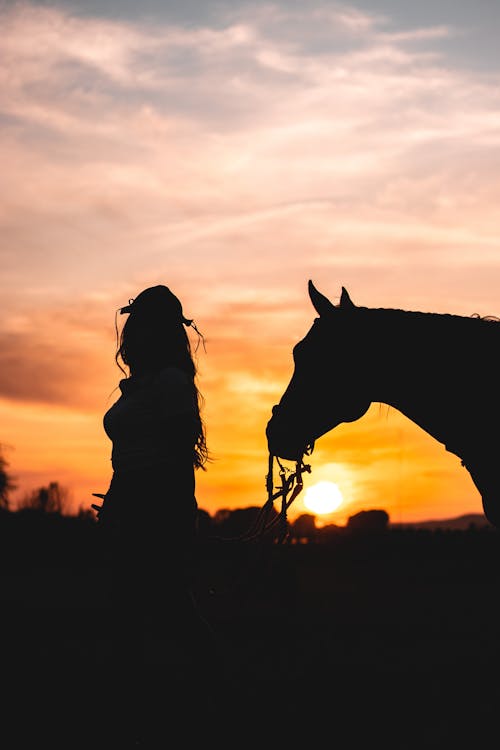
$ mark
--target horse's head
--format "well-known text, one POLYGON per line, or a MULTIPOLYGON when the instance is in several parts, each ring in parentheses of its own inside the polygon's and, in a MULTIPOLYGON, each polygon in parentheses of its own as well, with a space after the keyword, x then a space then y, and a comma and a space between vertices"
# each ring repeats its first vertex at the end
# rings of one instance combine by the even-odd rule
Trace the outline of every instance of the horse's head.
POLYGON ((364 369, 362 361, 362 346, 357 336, 356 307, 343 286, 339 305, 335 305, 315 288, 309 280, 309 296, 318 316, 306 336, 293 349, 294 373, 278 405, 273 407, 272 416, 267 425, 266 434, 270 453, 287 460, 300 460, 303 454, 312 450, 315 440, 343 422, 350 422, 358 419, 369 409, 370 401, 364 394, 364 369))

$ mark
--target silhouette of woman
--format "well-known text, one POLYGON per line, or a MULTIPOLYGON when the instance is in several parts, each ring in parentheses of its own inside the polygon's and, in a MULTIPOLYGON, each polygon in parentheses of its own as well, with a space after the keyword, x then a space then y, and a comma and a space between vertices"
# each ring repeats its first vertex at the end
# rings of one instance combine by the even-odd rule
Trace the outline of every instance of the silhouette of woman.
POLYGON ((200 636, 207 636, 209 627, 197 610, 190 584, 197 526, 197 503, 195 493, 195 469, 204 469, 209 459, 204 426, 200 413, 202 398, 196 384, 197 371, 186 327, 191 326, 202 337, 192 320, 185 318, 179 299, 164 284, 145 289, 119 311, 128 317, 117 340, 116 362, 126 377, 119 382, 120 396, 103 417, 104 430, 111 441, 112 479, 98 511, 99 524, 109 531, 112 543, 114 642, 139 657, 146 639, 160 639, 172 649, 172 656, 199 643, 200 636))

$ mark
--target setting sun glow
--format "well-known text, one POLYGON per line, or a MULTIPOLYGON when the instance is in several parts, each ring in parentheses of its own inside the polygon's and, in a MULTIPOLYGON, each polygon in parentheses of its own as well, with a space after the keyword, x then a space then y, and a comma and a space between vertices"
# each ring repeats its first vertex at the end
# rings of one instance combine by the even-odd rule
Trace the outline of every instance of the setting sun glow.
POLYGON ((304 506, 314 513, 319 515, 331 513, 339 508, 343 501, 343 497, 339 488, 335 483, 328 481, 320 481, 307 489, 304 498, 304 506))

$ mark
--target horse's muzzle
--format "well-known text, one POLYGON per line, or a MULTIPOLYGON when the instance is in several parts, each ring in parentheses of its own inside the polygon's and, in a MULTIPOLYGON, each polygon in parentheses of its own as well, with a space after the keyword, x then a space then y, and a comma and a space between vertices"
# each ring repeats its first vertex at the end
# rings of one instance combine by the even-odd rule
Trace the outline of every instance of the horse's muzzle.
POLYGON ((293 427, 280 416, 279 406, 273 406, 271 419, 267 422, 266 433, 268 448, 270 454, 289 461, 299 461, 306 451, 307 441, 298 439, 294 432, 293 427))

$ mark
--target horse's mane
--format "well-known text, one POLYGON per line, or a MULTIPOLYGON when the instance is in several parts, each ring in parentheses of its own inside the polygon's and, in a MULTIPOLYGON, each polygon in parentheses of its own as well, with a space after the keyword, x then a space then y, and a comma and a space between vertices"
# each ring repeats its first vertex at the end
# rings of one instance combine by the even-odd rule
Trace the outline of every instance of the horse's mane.
POLYGON ((421 322, 425 325, 427 324, 431 327, 439 326, 448 328, 461 326, 462 330, 466 329, 472 333, 476 334, 480 330, 488 330, 489 333, 493 331, 500 334, 500 326, 496 327, 500 322, 500 317, 489 315, 481 316, 475 313, 470 316, 465 316, 448 313, 427 312, 407 310, 398 308, 373 308, 358 306, 354 309, 362 314, 373 313, 379 320, 386 318, 396 322, 405 320, 407 321, 411 320, 421 322))
POLYGON ((373 308, 358 306, 352 309, 353 321, 357 318, 365 329, 368 336, 380 342, 380 335, 386 332, 398 337, 400 341, 416 339, 424 340, 433 351, 448 350, 451 345, 459 357, 459 352, 476 358, 484 352, 488 354, 488 358, 497 357, 500 351, 500 318, 491 315, 481 316, 477 314, 466 316, 447 313, 424 312, 393 308, 373 308))
POLYGON ((356 309, 361 310, 367 310, 379 313, 398 313, 404 315, 409 315, 416 316, 423 319, 435 319, 461 321, 480 321, 488 323, 496 323, 500 322, 500 317, 491 315, 481 316, 479 314, 475 313, 469 316, 447 313, 442 313, 415 311, 397 308, 371 308, 358 306, 356 309))

